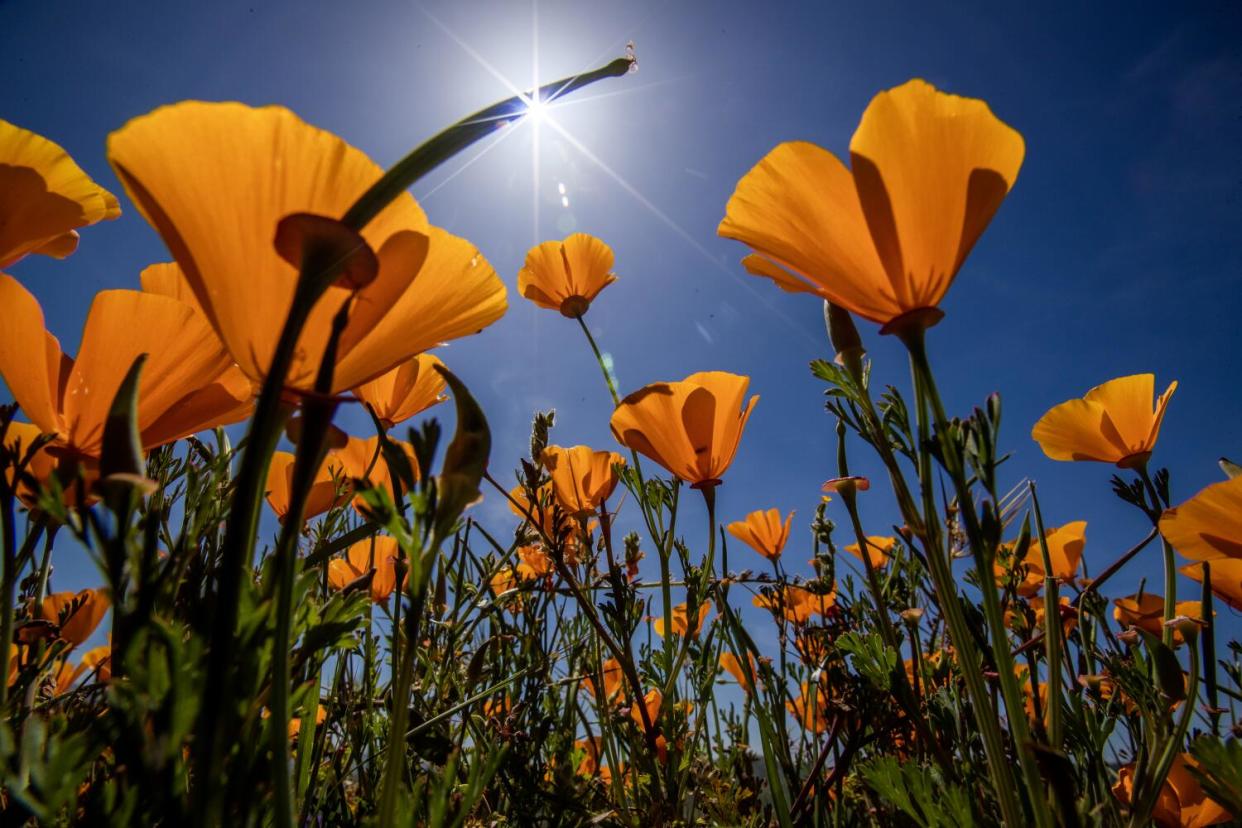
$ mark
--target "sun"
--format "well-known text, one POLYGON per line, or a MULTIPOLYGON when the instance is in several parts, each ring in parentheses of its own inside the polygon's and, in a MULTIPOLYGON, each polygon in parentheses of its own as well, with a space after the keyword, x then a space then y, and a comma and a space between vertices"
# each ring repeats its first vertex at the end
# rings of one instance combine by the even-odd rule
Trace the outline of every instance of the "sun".
POLYGON ((543 124, 547 116, 548 104, 537 96, 539 95, 533 95, 527 101, 526 117, 532 125, 538 125, 543 124))

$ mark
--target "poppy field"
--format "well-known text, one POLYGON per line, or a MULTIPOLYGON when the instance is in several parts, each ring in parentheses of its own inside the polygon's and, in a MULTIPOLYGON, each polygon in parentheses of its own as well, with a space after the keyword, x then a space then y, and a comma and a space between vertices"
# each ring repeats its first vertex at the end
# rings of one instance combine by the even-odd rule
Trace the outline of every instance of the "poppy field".
POLYGON ((1028 423, 1004 422, 999 394, 957 411, 942 399, 937 332, 955 321, 940 307, 992 219, 1015 193, 1028 143, 984 101, 916 78, 874 93, 842 154, 779 136, 738 178, 718 222, 757 290, 790 292, 824 310, 822 357, 810 363, 836 449, 811 516, 766 503, 717 505, 760 399, 750 377, 718 369, 621 385, 589 319, 622 276, 605 226, 534 244, 517 273, 499 273, 483 255, 489 243, 440 228, 409 189, 441 164, 534 109, 592 86, 629 83, 633 54, 485 107, 431 137, 389 168, 285 107, 183 100, 138 116, 106 135, 108 161, 124 192, 109 193, 50 136, 0 119, 0 371, 12 403, 0 407, 0 806, 4 825, 475 826, 527 825, 958 826, 1211 826, 1242 820, 1242 646, 1218 620, 1242 609, 1242 468, 1222 458, 1220 480, 1187 497, 1172 497, 1178 459, 1161 453, 1161 427, 1179 384, 1151 373, 1106 377, 1028 423), (593 369, 582 385, 611 402, 610 444, 563 445, 554 411, 532 410, 528 452, 506 457, 493 450, 493 418, 472 392, 489 379, 457 372, 446 343, 487 333, 515 302, 575 331, 593 369), (94 295, 75 354, 66 354, 20 270, 25 258, 90 259, 92 227, 125 213, 158 233, 167 257, 94 295), (1113 474, 1099 497, 1120 499, 1134 522, 1131 548, 1084 556, 1090 503, 1079 520, 1045 522, 1038 488, 1011 453, 1020 440, 1053 460, 1113 474), (900 342, 902 384, 873 382, 869 341, 900 342), (58 590, 56 562, 85 554, 99 575, 93 589, 58 590), (1131 590, 1123 573, 1139 555, 1158 561, 1163 581, 1131 590), (896 506, 883 522, 861 506, 884 493, 896 506), (366 412, 367 430, 342 427, 347 410, 366 412))

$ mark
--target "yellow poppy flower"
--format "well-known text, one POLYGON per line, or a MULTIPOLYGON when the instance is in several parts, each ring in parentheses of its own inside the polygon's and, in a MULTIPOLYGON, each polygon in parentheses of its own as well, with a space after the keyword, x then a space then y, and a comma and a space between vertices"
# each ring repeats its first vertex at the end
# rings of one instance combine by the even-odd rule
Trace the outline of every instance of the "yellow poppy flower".
POLYGON ((576 233, 561 241, 548 241, 534 247, 528 252, 525 262, 518 275, 518 290, 523 296, 541 307, 559 311, 568 318, 576 318, 583 315, 597 295, 617 278, 612 271, 614 255, 610 247, 598 238, 582 233, 576 233))
POLYGON ((443 377, 433 366, 444 364, 436 357, 429 354, 420 354, 377 378, 355 388, 354 393, 363 402, 371 406, 383 426, 388 429, 448 399, 444 392, 446 383, 443 377))
MULTIPOLYGON (((1230 821, 1231 815, 1224 807, 1207 795, 1189 769, 1198 767, 1198 763, 1191 754, 1181 753, 1176 757, 1162 786, 1151 818, 1154 824, 1162 828, 1204 828, 1230 821)), ((1131 763, 1119 769, 1117 782, 1112 789, 1114 796, 1126 806, 1132 805, 1135 765, 1131 763)))
MULTIPOLYGON (((897 542, 896 538, 880 536, 868 536, 866 540, 868 558, 873 568, 884 568, 890 560, 890 555, 897 542)), ((862 561, 862 555, 858 543, 843 546, 845 551, 862 561)))
MULTIPOLYGON (((1086 521, 1075 521, 1059 527, 1046 528, 1045 539, 1052 565, 1052 577, 1063 583, 1068 583, 1077 575, 1085 545, 1086 521)), ((1013 567, 1022 567, 1023 577, 1017 586, 1017 594, 1027 597, 1035 595, 1043 589, 1045 575, 1041 548, 1037 538, 1031 538, 1023 555, 1012 562, 1012 568, 998 561, 994 566, 994 572, 999 580, 1003 579, 1013 567)))
MULTIPOLYGON (((279 222, 293 213, 338 217, 383 174, 381 169, 362 153, 334 135, 310 126, 282 107, 188 101, 158 109, 133 120, 108 138, 108 159, 140 212, 163 237, 208 319, 241 369, 255 382, 262 382, 293 299, 298 271, 278 254, 273 244, 279 222)), ((338 392, 369 382, 440 342, 478 332, 505 313, 505 286, 471 243, 431 226, 413 197, 404 192, 360 232, 378 259, 378 277, 358 291, 334 285, 315 305, 302 332, 286 383, 301 390, 311 387, 338 309, 352 297, 354 301, 338 350, 333 391, 338 392)))
POLYGON ((60 146, 43 137, 0 119, 0 268, 8 267, 31 253, 63 258, 74 252, 78 243, 77 228, 120 216, 119 202, 112 194, 95 183, 60 146))
MULTIPOLYGON (((1153 593, 1141 593, 1114 600, 1114 618, 1123 627, 1136 627, 1158 637, 1162 635, 1164 630, 1163 621, 1164 597, 1153 593)), ((1200 601, 1181 601, 1176 603, 1174 616, 1184 616, 1194 619, 1199 619, 1203 617, 1202 605, 1200 601)), ((1179 646, 1185 642, 1180 630, 1174 629, 1173 636, 1175 646, 1179 646)))
POLYGON ((105 290, 96 295, 88 311, 77 359, 62 354, 58 340, 45 330, 42 311, 36 299, 13 278, 0 273, 0 371, 17 403, 41 432, 57 434, 55 445, 77 455, 96 458, 100 454, 105 418, 123 379, 138 355, 148 353, 139 388, 138 423, 144 448, 152 448, 211 427, 239 421, 249 414, 250 385, 230 361, 210 327, 192 307, 170 298, 131 290, 105 290))
POLYGON ((1242 559, 1242 476, 1207 486, 1193 497, 1176 507, 1166 510, 1159 522, 1160 532, 1176 550, 1186 557, 1196 561, 1215 560, 1221 558, 1242 559))
MULTIPOLYGON (((699 605, 697 619, 692 630, 689 625, 687 604, 683 602, 674 606, 672 610, 672 630, 679 636, 697 637, 701 631, 704 623, 712 608, 712 602, 705 601, 699 605)), ((659 618, 654 620, 653 624, 655 632, 661 637, 665 636, 667 627, 666 619, 659 618)))
POLYGON ((680 382, 665 382, 648 385, 624 398, 611 417, 611 430, 618 442, 650 458, 678 477, 698 488, 717 484, 733 459, 746 423, 759 397, 754 395, 743 405, 750 378, 723 372, 699 372, 680 382))
POLYGON ((568 448, 552 445, 545 448, 541 456, 542 463, 551 476, 553 491, 562 508, 571 515, 580 515, 595 511, 613 492, 619 480, 613 466, 624 465, 624 460, 618 453, 606 451, 594 451, 590 447, 581 445, 568 448))
POLYGON ((1176 380, 1157 398, 1153 410, 1154 374, 1140 374, 1115 379, 1093 388, 1082 398, 1065 402, 1049 410, 1033 427, 1032 436, 1050 459, 1066 461, 1088 460, 1113 463, 1122 468, 1135 468, 1147 462, 1155 445, 1169 400, 1177 386, 1176 380))
MULTIPOLYGON (((1210 560, 1212 593, 1235 610, 1242 611, 1242 558, 1223 558, 1210 560)), ((1203 568, 1204 564, 1201 562, 1182 567, 1179 571, 1196 582, 1201 584, 1203 580, 1203 568)))
POLYGON ((37 617, 57 625, 59 629, 58 637, 74 646, 84 643, 96 630, 110 606, 109 597, 101 590, 85 589, 78 592, 62 592, 54 593, 45 598, 38 607, 36 613, 37 617))
POLYGON ((780 143, 739 181, 718 229, 719 235, 746 243, 762 258, 748 260, 747 270, 772 279, 783 289, 809 292, 886 327, 902 316, 920 317, 924 327, 942 316, 937 307, 971 250, 1015 182, 1025 152, 1022 136, 994 116, 985 102, 944 93, 918 78, 872 98, 850 143, 851 168, 827 150, 807 142, 780 143))
POLYGON ((345 557, 330 560, 327 574, 329 586, 333 589, 339 590, 361 577, 373 568, 375 572, 370 585, 371 600, 375 603, 385 603, 396 587, 396 566, 399 550, 395 538, 383 535, 373 537, 350 545, 345 557))
POLYGON ((775 508, 764 511, 760 510, 749 513, 744 520, 731 523, 726 527, 729 533, 750 546, 763 556, 773 561, 778 559, 787 542, 794 512, 790 512, 782 522, 779 511, 775 508))
POLYGON ((813 615, 823 615, 835 605, 835 592, 823 594, 816 593, 806 588, 787 584, 778 589, 768 591, 751 599, 754 606, 768 609, 783 616, 789 622, 801 625, 807 623, 813 615))

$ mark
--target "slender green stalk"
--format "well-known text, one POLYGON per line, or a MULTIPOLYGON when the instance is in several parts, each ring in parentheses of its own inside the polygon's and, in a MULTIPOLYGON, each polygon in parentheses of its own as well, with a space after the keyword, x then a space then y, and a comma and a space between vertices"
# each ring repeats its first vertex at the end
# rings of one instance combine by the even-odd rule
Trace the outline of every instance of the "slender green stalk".
POLYGON ((994 582, 990 576, 993 550, 989 550, 983 538, 959 447, 951 439, 948 423, 928 361, 921 332, 906 342, 917 370, 922 376, 925 391, 933 413, 943 455, 956 490, 979 577, 980 590, 984 600, 984 612, 994 643, 992 648, 1015 748, 1025 777, 1032 810, 1040 827, 1051 825, 1052 819, 1034 755, 1022 696, 1018 687, 1008 644, 1007 633, 994 582))
POLYGON ((1058 586, 1053 573, 1052 563, 1045 533, 1045 529, 1034 483, 1028 484, 1033 506, 1038 541, 1041 553, 1045 575, 1044 584, 1044 626, 1047 666, 1048 664, 1046 718, 1049 741, 1054 748, 1061 749, 1063 742, 1060 702, 1062 686, 1061 678, 1062 626, 1058 586))

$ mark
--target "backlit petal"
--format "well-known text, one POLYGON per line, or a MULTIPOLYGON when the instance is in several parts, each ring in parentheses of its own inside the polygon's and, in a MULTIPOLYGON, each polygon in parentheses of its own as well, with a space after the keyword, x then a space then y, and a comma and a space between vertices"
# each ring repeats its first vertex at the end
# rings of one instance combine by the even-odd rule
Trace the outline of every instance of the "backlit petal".
POLYGON ((14 399, 28 417, 46 433, 63 432, 64 426, 59 414, 59 380, 63 358, 57 340, 45 331, 43 313, 35 297, 9 275, 0 273, 0 373, 14 399))
POLYGON ((1193 497, 1173 508, 1166 510, 1159 523, 1160 532, 1177 551, 1189 559, 1200 561, 1214 561, 1219 558, 1242 559, 1242 476, 1207 486, 1193 497))

